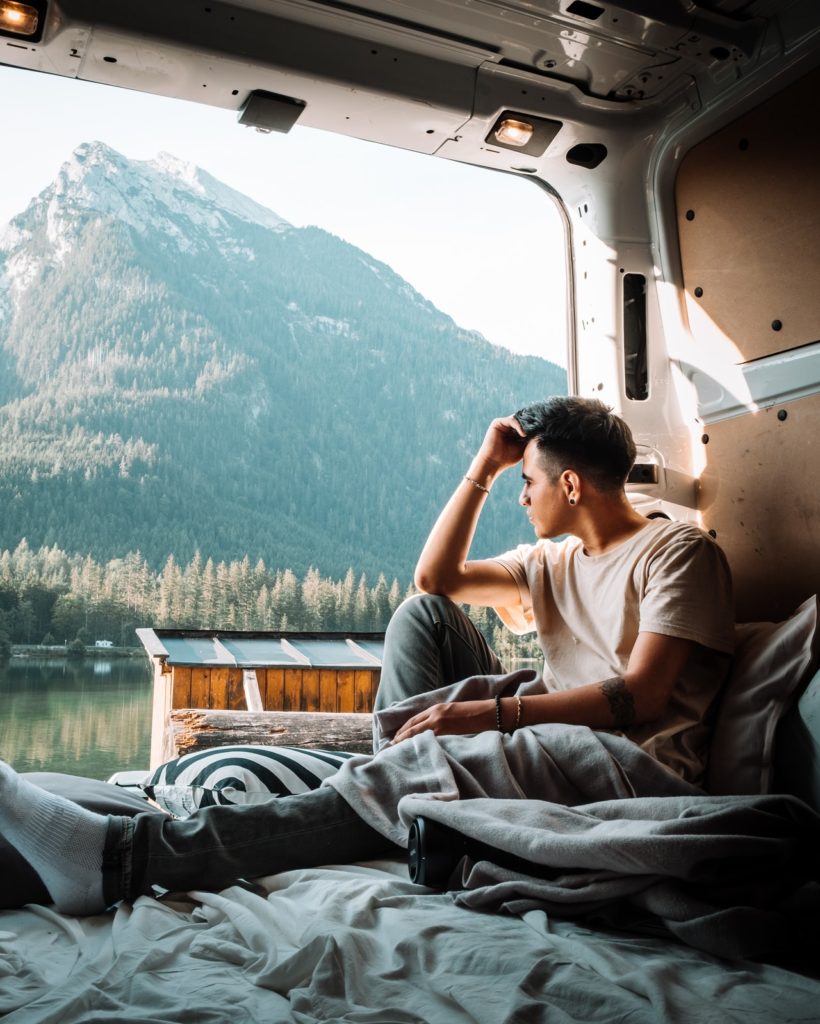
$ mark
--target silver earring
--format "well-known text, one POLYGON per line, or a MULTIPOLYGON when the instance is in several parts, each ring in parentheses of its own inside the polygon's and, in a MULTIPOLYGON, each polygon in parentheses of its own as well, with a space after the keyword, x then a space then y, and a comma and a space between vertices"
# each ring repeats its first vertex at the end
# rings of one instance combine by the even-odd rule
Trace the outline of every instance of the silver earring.
POLYGON ((574 497, 570 497, 569 500, 569 504, 573 506, 576 504, 576 500, 574 497))

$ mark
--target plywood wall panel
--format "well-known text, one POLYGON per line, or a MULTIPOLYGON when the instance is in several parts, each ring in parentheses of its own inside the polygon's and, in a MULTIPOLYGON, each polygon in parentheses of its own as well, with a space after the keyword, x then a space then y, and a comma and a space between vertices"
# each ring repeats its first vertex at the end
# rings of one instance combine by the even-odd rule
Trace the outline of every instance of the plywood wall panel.
POLYGON ((820 340, 820 74, 817 70, 693 148, 683 159, 676 182, 676 201, 684 284, 693 332, 710 341, 709 334, 728 337, 739 350, 739 363, 820 340), (782 325, 778 331, 772 328, 776 320, 782 325))
POLYGON ((737 621, 780 620, 788 616, 803 599, 820 590, 820 394, 774 408, 716 423, 708 426, 707 467, 702 477, 700 501, 705 529, 714 530, 719 544, 727 554, 734 575, 737 621))

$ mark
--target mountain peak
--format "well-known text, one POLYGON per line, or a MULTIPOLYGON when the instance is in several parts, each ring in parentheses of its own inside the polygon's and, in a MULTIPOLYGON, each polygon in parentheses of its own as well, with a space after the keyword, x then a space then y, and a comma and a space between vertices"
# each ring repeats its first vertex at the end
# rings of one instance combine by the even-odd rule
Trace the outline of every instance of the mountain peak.
POLYGON ((193 163, 185 161, 167 152, 160 152, 156 158, 141 165, 148 171, 154 174, 171 178, 187 187, 201 199, 212 202, 218 207, 244 220, 274 230, 290 227, 289 223, 274 212, 220 181, 193 163))
POLYGON ((162 151, 148 165, 160 172, 170 174, 195 187, 198 180, 199 168, 191 162, 183 160, 170 153, 162 151))
POLYGON ((124 156, 105 143, 98 140, 93 140, 78 145, 72 154, 72 158, 78 162, 123 161, 127 160, 124 156))
POLYGON ((78 146, 61 168, 54 182, 32 201, 27 210, 13 219, 14 227, 5 233, 0 249, 8 251, 21 236, 28 236, 38 222, 45 226, 53 256, 59 261, 70 248, 70 237, 79 213, 121 221, 141 234, 153 227, 176 239, 182 247, 189 248, 191 231, 181 226, 186 222, 195 230, 203 227, 216 236, 228 239, 237 231, 231 224, 231 218, 279 231, 290 227, 289 223, 272 211, 221 182, 197 166, 164 152, 150 161, 132 160, 101 141, 89 141, 78 146))

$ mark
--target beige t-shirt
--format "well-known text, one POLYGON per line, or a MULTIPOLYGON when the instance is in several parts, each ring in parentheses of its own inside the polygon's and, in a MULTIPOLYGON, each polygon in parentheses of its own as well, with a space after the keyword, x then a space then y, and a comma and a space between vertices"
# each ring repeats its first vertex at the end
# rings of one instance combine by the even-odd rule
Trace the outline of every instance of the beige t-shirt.
POLYGON ((683 671, 663 717, 636 726, 625 734, 645 750, 689 781, 698 784, 704 773, 710 730, 712 705, 726 674, 734 644, 733 613, 730 572, 723 551, 702 531, 693 525, 658 519, 651 522, 616 548, 595 557, 585 554, 581 540, 572 536, 560 542, 540 541, 533 545, 523 545, 496 558, 509 570, 519 587, 520 603, 496 610, 505 625, 518 634, 536 630, 545 658, 544 679, 547 690, 563 690, 623 675, 638 632, 651 632, 693 640, 698 644, 683 671))

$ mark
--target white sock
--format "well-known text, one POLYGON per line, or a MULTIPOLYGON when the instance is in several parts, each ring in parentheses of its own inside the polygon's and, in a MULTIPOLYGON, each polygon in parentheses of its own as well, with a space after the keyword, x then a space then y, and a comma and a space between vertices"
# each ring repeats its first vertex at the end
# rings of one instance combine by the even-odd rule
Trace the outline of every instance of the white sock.
POLYGON ((109 819, 85 809, 59 796, 47 792, 23 779, 6 762, 0 761, 0 832, 37 871, 59 911, 79 917, 104 911, 102 864, 109 819))

